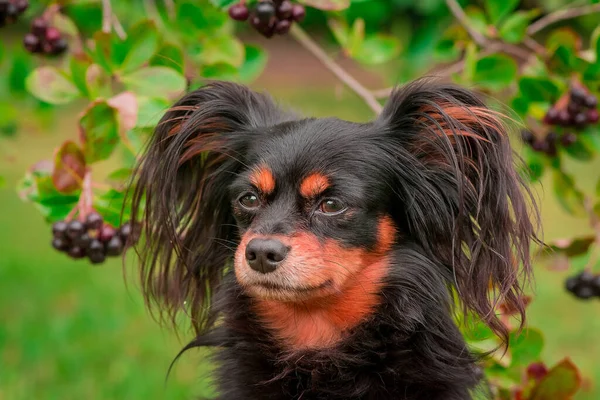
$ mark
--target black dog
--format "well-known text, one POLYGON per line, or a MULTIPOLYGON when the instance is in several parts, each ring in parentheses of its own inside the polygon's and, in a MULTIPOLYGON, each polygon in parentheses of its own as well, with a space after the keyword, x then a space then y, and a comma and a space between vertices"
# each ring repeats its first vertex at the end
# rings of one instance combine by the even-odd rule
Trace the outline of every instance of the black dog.
POLYGON ((507 338, 507 329, 497 318, 496 305, 501 301, 525 316, 520 294, 530 271, 529 245, 535 235, 528 208, 530 195, 516 172, 507 133, 498 116, 467 90, 421 80, 393 92, 381 116, 370 123, 352 123, 332 118, 320 119, 302 118, 278 108, 269 97, 232 83, 214 82, 185 96, 162 118, 138 171, 133 210, 145 224, 145 242, 139 247, 145 293, 169 318, 186 309, 199 336, 187 347, 216 345, 220 399, 426 399, 461 400, 471 398, 481 378, 476 355, 469 351, 454 321, 454 293, 464 312, 479 315, 500 337, 507 338))

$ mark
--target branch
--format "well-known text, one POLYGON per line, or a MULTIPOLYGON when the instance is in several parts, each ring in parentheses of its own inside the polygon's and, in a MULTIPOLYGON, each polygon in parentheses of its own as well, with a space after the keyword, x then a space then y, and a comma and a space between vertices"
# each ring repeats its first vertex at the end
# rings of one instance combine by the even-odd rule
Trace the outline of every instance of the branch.
POLYGON ((112 14, 113 16, 111 1, 109 0, 102 0, 102 32, 106 33, 110 33, 111 32, 112 22, 112 14))
POLYGON ((531 36, 546 28, 546 27, 559 21, 574 18, 585 15, 600 12, 600 4, 593 4, 579 7, 556 11, 541 18, 527 28, 526 33, 531 36))
POLYGON ((479 32, 472 27, 468 19, 468 17, 463 10, 456 0, 446 0, 446 4, 454 16, 459 22, 467 31, 468 33, 479 46, 483 46, 487 44, 488 40, 479 32))
POLYGON ((164 0, 165 7, 167 11, 167 13, 170 19, 173 20, 175 19, 176 15, 174 0, 164 0))
POLYGON ((123 40, 127 39, 127 34, 124 29, 117 16, 113 12, 112 19, 112 25, 115 32, 120 39, 123 40))
POLYGON ((383 108, 371 91, 366 88, 339 65, 330 57, 325 52, 304 30, 295 24, 292 28, 290 32, 292 36, 297 41, 306 49, 314 55, 328 69, 339 79, 364 100, 367 104, 376 114, 380 114, 383 108))

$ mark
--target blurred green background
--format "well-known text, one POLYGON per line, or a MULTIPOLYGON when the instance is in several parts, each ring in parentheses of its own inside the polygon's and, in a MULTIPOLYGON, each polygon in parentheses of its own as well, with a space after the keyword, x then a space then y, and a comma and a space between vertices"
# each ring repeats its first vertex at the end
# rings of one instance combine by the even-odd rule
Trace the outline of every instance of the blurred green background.
MULTIPOLYGON (((36 116, 23 111, 19 118, 22 123, 17 136, 0 138, 0 175, 7 179, 0 191, 0 400, 47 399, 186 399, 211 395, 208 354, 199 350, 188 351, 176 365, 169 381, 164 383, 169 363, 191 336, 185 332, 178 337, 175 333, 158 325, 145 310, 134 276, 125 281, 121 262, 114 259, 100 267, 92 267, 84 261, 76 262, 52 250, 50 228, 32 205, 22 202, 15 191, 16 184, 28 167, 41 159, 50 158, 54 147, 64 139, 76 137, 77 114, 82 108, 76 105, 54 114, 37 111, 36 116)), ((535 298, 529 309, 529 323, 545 332, 544 362, 552 364, 567 356, 572 358, 584 374, 584 389, 577 399, 599 399, 600 349, 597 339, 600 328, 600 301, 580 302, 564 291, 562 282, 573 271, 551 271, 548 266, 540 264, 536 267, 535 298)), ((289 39, 268 43, 254 37, 250 40, 269 48, 270 58, 266 70, 252 87, 267 90, 283 103, 311 116, 333 116, 356 121, 367 121, 372 114, 361 101, 345 89, 318 63, 289 39)), ((562 211, 552 196, 550 183, 546 180, 535 187, 541 206, 545 240, 582 235, 590 231, 586 220, 570 217, 562 211)), ((599 176, 600 161, 585 164, 569 161, 568 169, 573 172, 582 187, 591 192, 599 176)), ((384 86, 385 81, 376 74, 355 70, 356 74, 370 87, 384 86)), ((115 167, 104 163, 98 169, 107 171, 115 167)), ((125 274, 131 276, 135 268, 128 264, 125 274)), ((423 7, 432 2, 422 1, 423 7)))

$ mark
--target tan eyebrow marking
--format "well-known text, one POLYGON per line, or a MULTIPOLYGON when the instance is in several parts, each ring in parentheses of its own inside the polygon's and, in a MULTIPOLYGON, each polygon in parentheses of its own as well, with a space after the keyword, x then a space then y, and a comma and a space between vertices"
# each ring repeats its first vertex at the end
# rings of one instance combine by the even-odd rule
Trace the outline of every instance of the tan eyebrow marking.
POLYGON ((263 165, 258 167, 253 170, 250 176, 250 182, 260 191, 265 194, 269 194, 273 192, 275 188, 275 179, 272 173, 268 167, 263 165))
POLYGON ((300 193, 304 198, 309 198, 317 196, 327 189, 330 185, 329 180, 326 176, 318 172, 314 172, 308 176, 301 182, 300 189, 300 193))

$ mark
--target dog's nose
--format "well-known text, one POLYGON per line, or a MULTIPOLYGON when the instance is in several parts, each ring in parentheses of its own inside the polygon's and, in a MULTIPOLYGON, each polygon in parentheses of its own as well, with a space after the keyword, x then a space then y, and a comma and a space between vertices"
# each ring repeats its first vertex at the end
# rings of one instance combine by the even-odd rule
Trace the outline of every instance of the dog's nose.
POLYGON ((266 239, 254 238, 247 245, 245 253, 246 259, 250 267, 258 272, 265 273, 273 272, 277 267, 285 258, 287 255, 289 248, 280 241, 273 239, 266 239))

